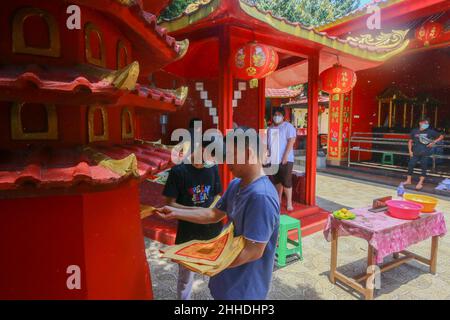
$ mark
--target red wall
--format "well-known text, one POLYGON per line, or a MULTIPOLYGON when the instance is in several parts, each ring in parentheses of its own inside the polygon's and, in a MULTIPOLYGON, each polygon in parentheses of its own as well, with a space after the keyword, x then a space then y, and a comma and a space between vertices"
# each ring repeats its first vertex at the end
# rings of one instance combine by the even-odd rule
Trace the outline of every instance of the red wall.
POLYGON ((421 53, 404 55, 391 60, 380 67, 360 72, 357 72, 358 80, 353 93, 353 115, 352 132, 370 132, 373 127, 377 125, 377 120, 378 104, 376 97, 385 89, 390 86, 395 85, 408 96, 414 97, 421 93, 428 93, 440 101, 445 103, 440 110, 439 118, 444 119, 450 116, 450 107, 448 97, 450 93, 450 75, 448 72, 450 65, 449 53, 442 50, 432 50, 421 53), (359 115, 359 119, 355 119, 355 115, 359 115))
MULTIPOLYGON (((132 51, 130 43, 112 20, 87 7, 81 7, 81 22, 82 26, 80 30, 69 30, 66 26, 66 21, 69 16, 66 12, 69 3, 58 1, 22 0, 2 3, 2 9, 0 12, 0 25, 2 32, 2 41, 0 41, 0 63, 7 63, 29 64, 34 63, 46 65, 71 65, 79 63, 86 63, 85 52, 85 36, 84 27, 87 22, 93 22, 99 29, 102 33, 106 56, 106 67, 110 69, 116 69, 117 63, 117 43, 119 39, 125 43, 129 56, 129 60, 131 63, 132 51), (12 18, 15 10, 24 7, 29 7, 38 8, 44 10, 54 17, 57 23, 60 35, 61 51, 61 57, 57 58, 25 54, 14 54, 12 51, 12 18)), ((39 38, 39 34, 32 34, 33 37, 39 38)))
MULTIPOLYGON (((212 118, 209 114, 209 108, 205 107, 204 102, 200 97, 200 91, 196 90, 195 82, 202 82, 204 86, 204 90, 208 92, 208 100, 212 100, 212 106, 218 109, 219 93, 219 81, 216 79, 204 79, 184 80, 167 73, 160 72, 153 75, 153 82, 157 87, 174 89, 183 85, 190 87, 188 97, 184 105, 177 108, 177 112, 169 113, 168 134, 163 137, 164 143, 171 143, 170 138, 172 131, 179 128, 188 128, 189 122, 192 118, 199 118, 203 120, 203 129, 215 128, 212 118)), ((233 120, 239 125, 243 125, 255 128, 258 128, 258 105, 259 101, 258 94, 258 88, 250 89, 247 83, 247 89, 242 92, 242 99, 238 99, 238 106, 233 109, 233 120)), ((145 118, 144 123, 152 123, 151 127, 146 127, 142 123, 141 130, 141 137, 148 140, 158 140, 161 136, 161 128, 159 124, 159 117, 160 113, 146 114, 139 115, 145 118), (157 121, 151 120, 157 117, 157 121)), ((238 81, 234 80, 234 90, 238 90, 238 81)))
POLYGON ((76 195, 24 198, 0 200, 0 299, 148 299, 152 297, 149 270, 145 255, 144 241, 142 233, 139 212, 139 197, 137 184, 131 184, 109 191, 76 195), (68 290, 66 283, 68 276, 66 270, 69 265, 78 265, 81 270, 81 290, 68 290))

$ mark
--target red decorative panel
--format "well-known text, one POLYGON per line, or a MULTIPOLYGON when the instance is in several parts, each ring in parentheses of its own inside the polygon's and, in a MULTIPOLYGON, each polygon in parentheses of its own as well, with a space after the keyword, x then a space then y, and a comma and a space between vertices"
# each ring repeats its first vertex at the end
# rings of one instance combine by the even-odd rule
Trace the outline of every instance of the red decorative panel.
POLYGON ((351 133, 351 124, 352 102, 352 96, 351 92, 346 94, 335 94, 330 96, 329 124, 328 147, 328 160, 347 160, 348 153, 349 141, 351 133))

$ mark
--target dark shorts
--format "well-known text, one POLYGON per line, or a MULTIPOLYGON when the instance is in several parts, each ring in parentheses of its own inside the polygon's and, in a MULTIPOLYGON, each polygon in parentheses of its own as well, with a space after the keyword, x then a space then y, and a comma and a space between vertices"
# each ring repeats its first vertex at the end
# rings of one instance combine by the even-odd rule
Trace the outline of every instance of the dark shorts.
POLYGON ((280 163, 278 172, 274 175, 273 176, 273 182, 276 184, 281 184, 286 188, 292 188, 292 180, 293 162, 287 162, 285 165, 281 164, 280 163))

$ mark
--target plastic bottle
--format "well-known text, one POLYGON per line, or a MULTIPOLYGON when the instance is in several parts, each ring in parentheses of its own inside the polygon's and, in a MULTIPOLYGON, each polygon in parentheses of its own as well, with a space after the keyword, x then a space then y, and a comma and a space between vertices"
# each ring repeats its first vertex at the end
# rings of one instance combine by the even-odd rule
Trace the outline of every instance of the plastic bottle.
POLYGON ((403 198, 404 193, 405 195, 405 191, 404 184, 402 183, 400 183, 397 189, 397 195, 399 198, 403 198))

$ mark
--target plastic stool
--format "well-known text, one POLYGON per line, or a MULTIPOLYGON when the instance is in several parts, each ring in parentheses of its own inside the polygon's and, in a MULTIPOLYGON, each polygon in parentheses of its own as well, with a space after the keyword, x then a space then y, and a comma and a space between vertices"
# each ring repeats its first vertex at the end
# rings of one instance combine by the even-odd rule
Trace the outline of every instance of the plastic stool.
POLYGON ((382 158, 382 164, 385 164, 394 165, 394 157, 393 153, 383 153, 382 158))
POLYGON ((280 268, 286 266, 286 257, 293 254, 297 254, 302 261, 303 259, 302 251, 301 228, 301 222, 298 220, 287 215, 280 215, 280 223, 279 230, 278 245, 276 250, 277 264, 280 268), (290 230, 297 230, 298 234, 297 241, 289 239, 288 234, 290 230), (295 246, 292 248, 288 248, 288 244, 295 246))

